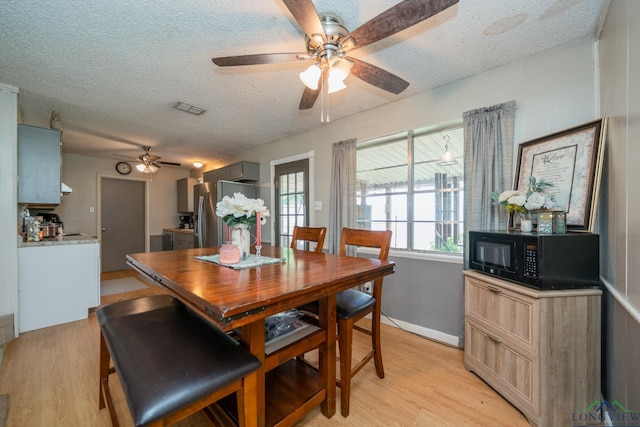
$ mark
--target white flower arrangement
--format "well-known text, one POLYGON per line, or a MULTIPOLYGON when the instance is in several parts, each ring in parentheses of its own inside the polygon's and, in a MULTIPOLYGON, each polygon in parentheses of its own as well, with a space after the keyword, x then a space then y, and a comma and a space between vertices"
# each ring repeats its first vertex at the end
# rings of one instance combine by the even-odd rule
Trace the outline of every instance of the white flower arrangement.
POLYGON ((554 185, 547 182, 542 179, 538 181, 532 175, 529 179, 529 185, 527 191, 513 190, 508 190, 498 194, 497 192, 491 193, 491 198, 500 205, 504 207, 511 212, 518 212, 523 214, 530 211, 541 209, 552 209, 554 206, 554 201, 552 197, 545 193, 545 189, 554 185))
POLYGON ((255 199, 249 198, 241 193, 234 193, 234 197, 225 196, 216 204, 216 215, 222 218, 225 223, 232 226, 239 224, 256 225, 256 212, 260 213, 261 226, 266 223, 266 217, 270 216, 269 210, 265 207, 263 199, 255 199))

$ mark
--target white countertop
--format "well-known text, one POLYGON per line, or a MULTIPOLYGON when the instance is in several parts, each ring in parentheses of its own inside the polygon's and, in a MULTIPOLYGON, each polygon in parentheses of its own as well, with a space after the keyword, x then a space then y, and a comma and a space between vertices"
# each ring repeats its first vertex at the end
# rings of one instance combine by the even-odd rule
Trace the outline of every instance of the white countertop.
POLYGON ((87 234, 81 233, 73 233, 68 235, 64 235, 63 240, 58 240, 55 238, 46 238, 40 241, 34 241, 26 242, 18 241, 18 247, 27 247, 48 246, 69 245, 82 244, 99 243, 97 237, 91 236, 87 234))

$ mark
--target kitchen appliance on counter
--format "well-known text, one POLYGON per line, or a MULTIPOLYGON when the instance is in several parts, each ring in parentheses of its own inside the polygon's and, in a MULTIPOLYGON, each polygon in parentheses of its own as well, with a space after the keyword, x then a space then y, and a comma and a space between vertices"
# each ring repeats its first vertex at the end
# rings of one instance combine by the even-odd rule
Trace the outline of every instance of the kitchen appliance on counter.
POLYGON ((194 226, 193 217, 190 215, 181 215, 180 217, 179 215, 180 223, 179 228, 182 229, 192 229, 194 226))
POLYGON ((232 196, 237 192, 241 193, 250 198, 256 198, 256 188, 254 184, 226 181, 221 180, 216 182, 205 182, 194 186, 194 233, 198 247, 217 247, 223 244, 225 235, 223 226, 224 224, 216 214, 216 204, 225 196, 232 196))
POLYGON ((558 289, 573 289, 599 287, 599 238, 598 234, 582 233, 546 234, 517 232, 469 231, 469 268, 483 273, 541 290, 558 289))
POLYGON ((42 234, 42 238, 54 238, 60 233, 63 228, 63 223, 57 213, 38 213, 35 218, 41 217, 42 219, 40 223, 40 230, 42 234))

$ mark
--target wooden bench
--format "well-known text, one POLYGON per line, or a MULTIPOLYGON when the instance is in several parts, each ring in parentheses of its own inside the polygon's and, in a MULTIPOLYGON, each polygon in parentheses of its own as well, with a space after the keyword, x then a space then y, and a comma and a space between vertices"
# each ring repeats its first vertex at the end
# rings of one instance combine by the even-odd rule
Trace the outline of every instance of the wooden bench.
POLYGON ((255 372, 262 363, 245 348, 196 314, 177 300, 167 295, 156 295, 114 303, 97 309, 96 314, 101 330, 99 407, 104 409, 106 400, 112 424, 117 427, 118 423, 109 388, 108 375, 117 371, 135 426, 159 426, 173 424, 236 391, 240 426, 255 426, 257 422, 257 378, 255 372), (112 358, 114 368, 109 367, 112 358))

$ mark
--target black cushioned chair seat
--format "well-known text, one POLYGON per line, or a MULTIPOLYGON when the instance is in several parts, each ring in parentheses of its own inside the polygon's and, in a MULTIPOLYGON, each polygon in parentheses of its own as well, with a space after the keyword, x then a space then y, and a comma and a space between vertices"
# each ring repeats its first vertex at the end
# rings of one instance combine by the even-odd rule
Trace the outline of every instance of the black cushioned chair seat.
MULTIPOLYGON (((365 310, 374 305, 375 299, 372 295, 355 289, 349 289, 336 294, 336 314, 338 318, 348 319, 355 315, 360 313, 365 310)), ((301 307, 301 309, 317 314, 319 311, 319 306, 316 300, 301 307)))
POLYGON ((120 302, 98 308, 96 314, 116 370, 119 375, 135 425, 142 425, 162 418, 210 394, 214 391, 242 377, 258 368, 261 362, 247 350, 225 334, 203 320, 177 300, 167 295, 159 295, 120 302))

